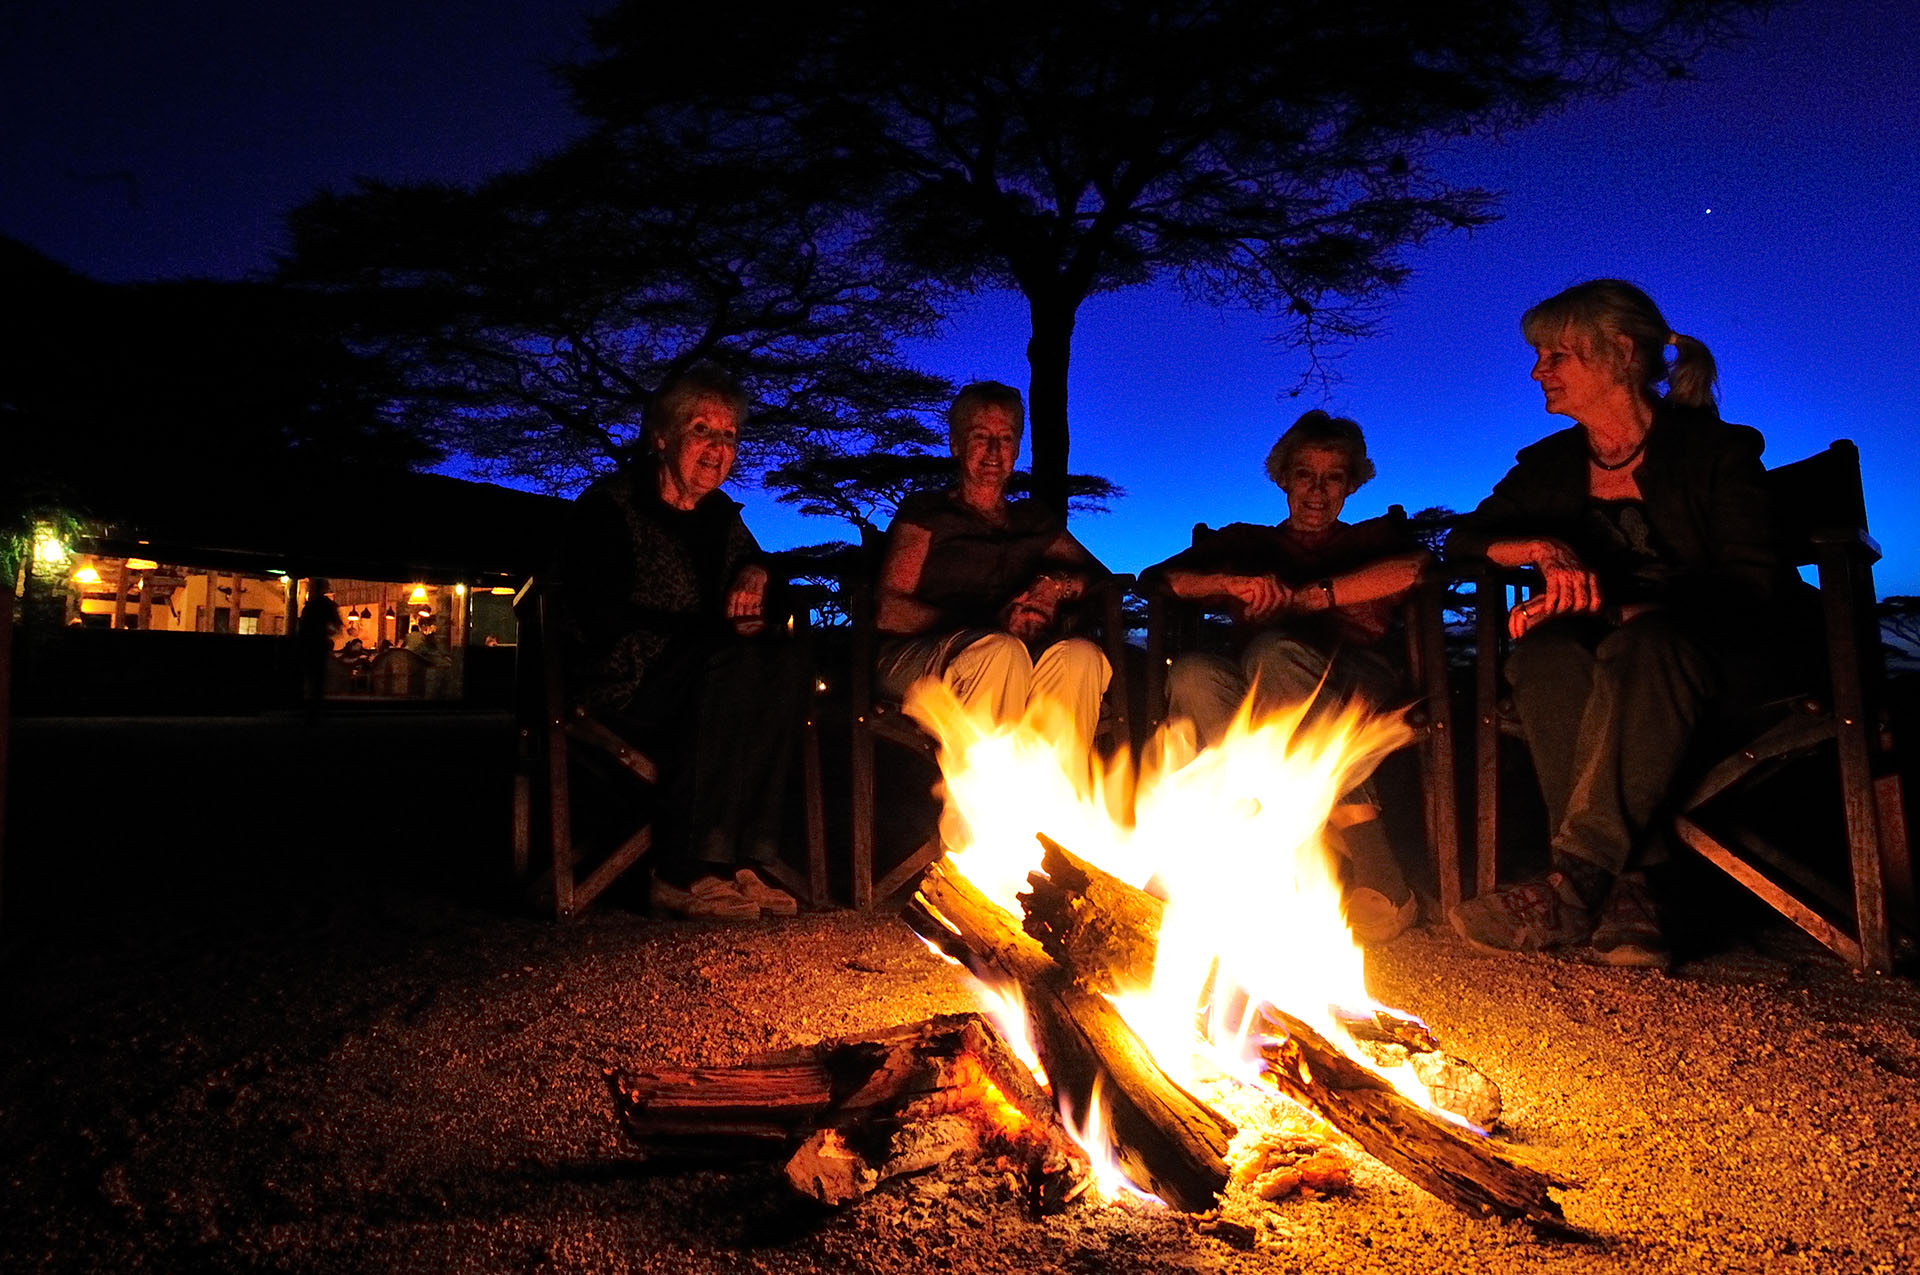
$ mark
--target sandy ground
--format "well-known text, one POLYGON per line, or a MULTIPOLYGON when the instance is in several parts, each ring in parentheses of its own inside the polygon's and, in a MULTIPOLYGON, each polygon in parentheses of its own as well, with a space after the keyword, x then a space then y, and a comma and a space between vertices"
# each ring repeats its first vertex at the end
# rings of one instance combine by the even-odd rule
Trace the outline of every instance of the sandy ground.
POLYGON ((1920 1181, 1920 995, 1909 981, 1856 978, 1807 946, 1776 934, 1661 976, 1600 970, 1547 959, 1483 957, 1439 933, 1415 932, 1375 957, 1375 993, 1426 1017, 1455 1052, 1476 1061, 1504 1087, 1512 1137, 1580 1186, 1561 1195, 1569 1219, 1599 1237, 1592 1245, 1545 1241, 1519 1226, 1466 1218, 1367 1161, 1352 1195, 1269 1208, 1251 1248, 1230 1246, 1177 1214, 1135 1204, 1084 1208, 1032 1222, 991 1175, 953 1171, 900 1182, 838 1213, 796 1202, 769 1171, 663 1172, 637 1162, 612 1121, 603 1067, 734 1061, 755 1051, 969 1007, 966 989, 895 920, 836 912, 760 924, 673 924, 611 909, 566 928, 416 891, 369 888, 247 911, 229 894, 156 920, 41 936, 13 950, 0 977, 6 1033, 0 1048, 0 1269, 611 1271, 1728 1270, 1907 1271, 1920 1264, 1914 1197, 1920 1181))

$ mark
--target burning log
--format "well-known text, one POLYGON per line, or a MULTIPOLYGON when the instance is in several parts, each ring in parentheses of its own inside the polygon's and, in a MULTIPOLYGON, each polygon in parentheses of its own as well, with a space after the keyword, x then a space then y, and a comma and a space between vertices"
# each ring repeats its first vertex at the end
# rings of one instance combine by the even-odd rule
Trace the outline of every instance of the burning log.
MULTIPOLYGON (((1164 904, 1161 900, 1106 873, 1042 834, 1042 870, 1029 876, 1029 892, 1020 896, 1025 912, 1024 929, 1057 961, 1073 971, 1083 986, 1104 992, 1137 990, 1150 984, 1164 904)), ((1365 1018, 1342 1018, 1341 1026, 1379 1067, 1411 1066, 1443 1109, 1488 1129, 1498 1121, 1502 1105, 1498 1086, 1468 1063, 1443 1052, 1426 1025, 1378 1009, 1365 1018)))
MULTIPOLYGON (((1567 1183, 1519 1163, 1496 1144, 1436 1118, 1394 1090, 1387 1081, 1347 1057, 1307 1024, 1270 1006, 1262 1010, 1287 1038, 1270 1054, 1268 1074, 1278 1087, 1320 1114, 1368 1152, 1442 1200, 1469 1212, 1519 1218, 1564 1231, 1560 1207, 1547 1190, 1567 1183)), ((1042 835, 1043 871, 1030 876, 1031 893, 1022 896, 1026 932, 1089 986, 1113 989, 1143 986, 1150 978, 1162 907, 1161 900, 1102 871, 1042 835)), ((1433 1040, 1421 1025, 1381 1015, 1356 1025, 1359 1036, 1410 1049, 1432 1050, 1433 1040)), ((1463 1072, 1454 1071, 1451 1082, 1465 1087, 1463 1072)), ((1487 1094, 1475 1086, 1475 1098, 1484 1105, 1487 1094)))
POLYGON ((1570 1185, 1567 1181, 1518 1162, 1508 1150, 1438 1119, 1401 1095, 1383 1078, 1346 1056, 1309 1025, 1269 1005, 1261 1010, 1285 1031, 1285 1038, 1267 1050, 1267 1074, 1282 1091, 1313 1108, 1370 1154, 1443 1201, 1470 1213, 1522 1219, 1556 1232, 1569 1232, 1558 1203, 1548 1189, 1570 1185))
POLYGON ((1228 1180, 1227 1148, 1235 1130, 1233 1124, 1167 1077, 1106 998, 1075 983, 1003 910, 983 896, 943 859, 927 871, 906 916, 919 933, 990 982, 1016 984, 1022 993, 1036 1048, 1056 1099, 1067 1109, 1083 1113, 1092 1110, 1096 1083, 1106 1106, 1116 1158, 1129 1181, 1180 1209, 1194 1213, 1212 1208, 1228 1180))
POLYGON ((1054 1211, 1083 1191, 1089 1179, 1087 1162, 1059 1122, 1053 1101, 981 1016, 961 1013, 762 1057, 739 1066, 608 1073, 617 1114, 627 1133, 648 1156, 726 1160, 786 1157, 785 1174, 796 1190, 832 1205, 863 1195, 887 1178, 922 1170, 957 1156, 1003 1155, 1025 1165, 1030 1201, 1036 1212, 1054 1211))

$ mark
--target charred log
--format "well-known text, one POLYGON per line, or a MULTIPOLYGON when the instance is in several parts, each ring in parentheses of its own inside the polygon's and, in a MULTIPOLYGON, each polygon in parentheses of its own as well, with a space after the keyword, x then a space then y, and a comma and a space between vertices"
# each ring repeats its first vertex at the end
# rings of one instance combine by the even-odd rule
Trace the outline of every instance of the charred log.
POLYGON ((889 1177, 918 1171, 956 1156, 1002 1156, 1025 1168, 1031 1202, 1039 1212, 1057 1208, 1078 1194, 1089 1178, 1085 1159, 1060 1124, 1054 1103, 986 1021, 975 1013, 947 1016, 759 1058, 738 1066, 608 1073, 616 1110, 625 1132, 648 1157, 724 1160, 786 1158, 786 1176, 797 1189, 831 1205, 855 1198, 889 1177))
POLYGON ((1228 1178, 1225 1154, 1235 1126, 1167 1077, 1106 998, 1078 985, 1006 912, 980 894, 943 860, 929 870, 907 912, 908 921, 924 936, 990 982, 1016 984, 1023 995, 1035 1045, 1057 1100, 1066 1111, 1088 1112, 1097 1083, 1108 1113, 1115 1152, 1123 1172, 1136 1185, 1186 1212, 1212 1208, 1228 1178))

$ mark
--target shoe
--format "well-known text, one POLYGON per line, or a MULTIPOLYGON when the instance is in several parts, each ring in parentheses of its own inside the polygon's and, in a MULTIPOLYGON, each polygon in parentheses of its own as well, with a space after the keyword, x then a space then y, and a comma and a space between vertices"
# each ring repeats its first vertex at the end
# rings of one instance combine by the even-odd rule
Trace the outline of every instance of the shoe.
POLYGON ((1598 921, 1582 955, 1597 963, 1616 967, 1667 970, 1672 964, 1672 955, 1659 922, 1657 908, 1643 878, 1635 872, 1617 878, 1600 911, 1598 921))
POLYGON ((1591 914, 1566 874, 1552 871, 1540 879, 1497 890, 1460 903, 1450 910, 1449 919, 1454 930, 1470 945, 1481 950, 1531 952, 1580 942, 1593 932, 1591 914))
POLYGON ((740 894, 731 882, 712 876, 704 876, 685 889, 668 884, 657 877, 650 882, 649 903, 656 913, 692 919, 757 920, 761 914, 760 906, 740 894))
POLYGON ((753 868, 740 868, 734 874, 733 885, 740 895, 759 906, 763 912, 769 915, 788 917, 796 915, 799 909, 798 901, 793 895, 767 882, 753 868))
POLYGON ((1400 936, 1413 924, 1419 910, 1417 897, 1410 893, 1404 903, 1395 906, 1382 891, 1366 887, 1348 889, 1343 896, 1343 910, 1348 927, 1355 941, 1364 946, 1375 946, 1387 943, 1400 936))

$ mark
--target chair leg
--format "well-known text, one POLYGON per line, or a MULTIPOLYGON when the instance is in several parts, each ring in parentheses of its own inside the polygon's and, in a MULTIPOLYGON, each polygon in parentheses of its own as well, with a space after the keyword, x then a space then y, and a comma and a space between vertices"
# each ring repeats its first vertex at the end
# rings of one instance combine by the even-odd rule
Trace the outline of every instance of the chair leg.
POLYGON ((1498 718, 1498 659, 1500 636, 1505 620, 1504 585, 1483 577, 1476 585, 1475 752, 1475 895, 1489 893, 1497 887, 1499 747, 1501 733, 1498 718))
POLYGON ((1910 937, 1920 938, 1920 906, 1916 905, 1915 886, 1906 821, 1901 777, 1896 771, 1877 777, 1873 784, 1880 839, 1880 852, 1889 910, 1894 923, 1905 930, 1910 937))
POLYGON ((851 888, 853 905, 859 911, 870 912, 874 904, 873 864, 874 860, 874 742, 870 727, 863 715, 856 714, 851 736, 851 888))
POLYGON ((803 773, 808 865, 807 885, 808 903, 813 906, 824 906, 829 900, 829 887, 822 770, 817 721, 811 708, 802 730, 803 773))
POLYGON ((568 751, 563 723, 556 719, 549 725, 547 750, 549 822, 554 911, 557 920, 571 919, 575 909, 573 855, 570 822, 570 790, 568 770, 568 751))
POLYGON ((513 876, 515 881, 523 880, 528 872, 531 855, 531 815, 532 787, 531 776, 522 769, 514 773, 512 792, 512 826, 511 843, 513 876))

